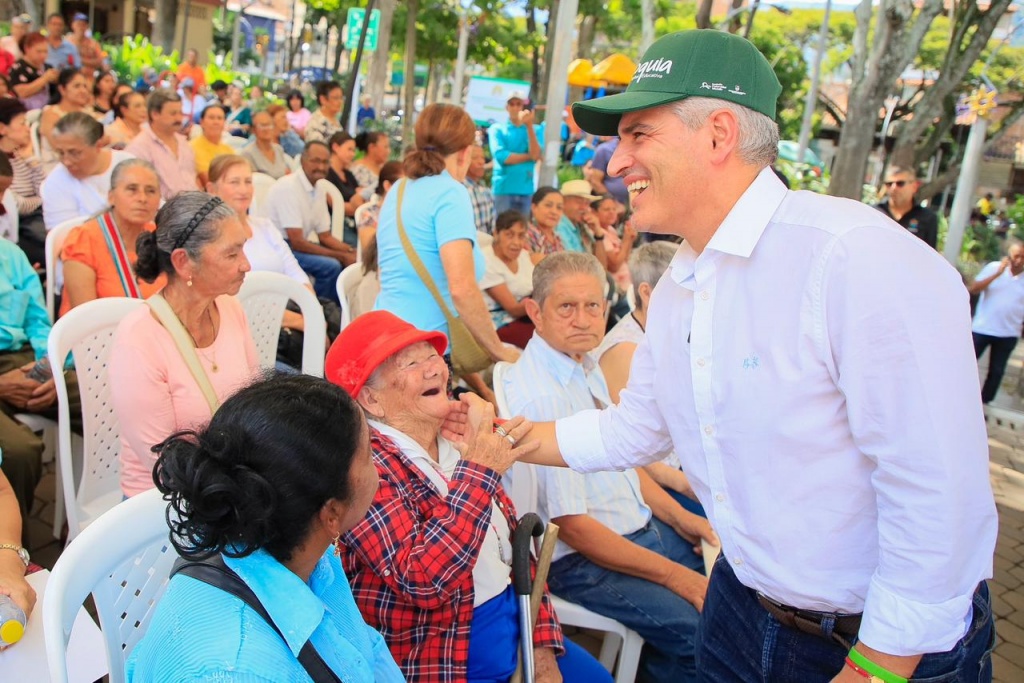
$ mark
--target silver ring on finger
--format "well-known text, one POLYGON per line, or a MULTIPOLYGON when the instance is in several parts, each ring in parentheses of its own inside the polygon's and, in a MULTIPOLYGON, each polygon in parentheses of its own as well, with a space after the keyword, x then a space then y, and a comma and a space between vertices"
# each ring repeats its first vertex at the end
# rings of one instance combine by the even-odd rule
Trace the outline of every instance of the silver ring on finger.
POLYGON ((495 427, 495 433, 502 437, 506 438, 510 437, 509 433, 503 426, 499 425, 495 427))
POLYGON ((517 442, 516 438, 514 437, 510 434, 505 434, 504 437, 508 440, 510 444, 514 447, 516 446, 517 442))

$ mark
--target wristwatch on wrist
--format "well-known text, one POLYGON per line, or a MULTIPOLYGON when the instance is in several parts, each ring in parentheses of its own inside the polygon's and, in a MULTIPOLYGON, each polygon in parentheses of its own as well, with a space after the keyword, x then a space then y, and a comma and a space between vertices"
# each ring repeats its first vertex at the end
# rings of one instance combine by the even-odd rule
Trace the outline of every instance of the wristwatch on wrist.
POLYGON ((0 544, 0 550, 10 550, 15 552, 19 557, 27 568, 30 562, 30 556, 27 550, 23 547, 13 544, 0 544))

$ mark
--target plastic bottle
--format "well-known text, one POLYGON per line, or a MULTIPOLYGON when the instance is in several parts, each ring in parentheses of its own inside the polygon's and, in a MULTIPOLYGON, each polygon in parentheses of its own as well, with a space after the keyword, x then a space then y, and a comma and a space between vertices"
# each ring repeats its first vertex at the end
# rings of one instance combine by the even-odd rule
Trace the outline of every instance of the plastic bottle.
POLYGON ((27 619, 23 610, 7 595, 0 595, 0 646, 4 647, 12 645, 20 641, 24 634, 27 619))

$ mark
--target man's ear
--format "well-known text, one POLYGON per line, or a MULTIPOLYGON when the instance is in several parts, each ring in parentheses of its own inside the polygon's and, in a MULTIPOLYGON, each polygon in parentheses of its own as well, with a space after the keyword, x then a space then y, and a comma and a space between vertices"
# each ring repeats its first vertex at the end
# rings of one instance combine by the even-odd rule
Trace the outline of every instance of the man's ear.
POLYGON ((541 306, 531 297, 527 297, 522 300, 525 308, 525 312, 532 322, 537 330, 541 332, 541 306))

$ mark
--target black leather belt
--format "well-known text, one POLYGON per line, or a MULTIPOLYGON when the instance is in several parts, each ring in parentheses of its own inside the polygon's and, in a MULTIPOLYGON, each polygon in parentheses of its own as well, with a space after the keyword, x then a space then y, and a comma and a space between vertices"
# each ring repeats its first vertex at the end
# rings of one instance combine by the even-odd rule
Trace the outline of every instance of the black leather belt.
POLYGON ((825 639, 835 641, 848 650, 852 645, 852 638, 856 637, 859 631, 862 618, 862 614, 843 614, 822 612, 800 609, 779 603, 758 592, 757 599, 760 605, 784 626, 825 639), (833 624, 830 635, 823 626, 823 622, 832 621, 833 624))

